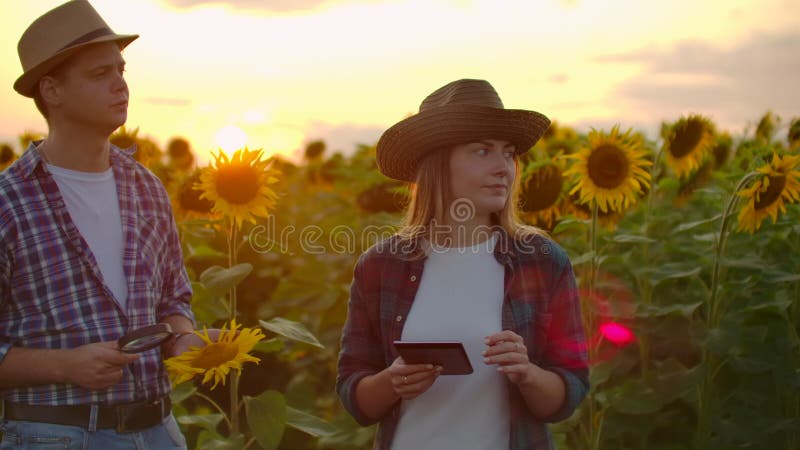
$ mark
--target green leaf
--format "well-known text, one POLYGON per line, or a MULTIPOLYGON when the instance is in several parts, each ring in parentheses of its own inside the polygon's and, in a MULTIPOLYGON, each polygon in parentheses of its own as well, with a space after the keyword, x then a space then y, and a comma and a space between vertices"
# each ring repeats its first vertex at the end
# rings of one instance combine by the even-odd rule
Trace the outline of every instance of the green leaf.
POLYGON ((771 278, 767 281, 770 283, 786 283, 800 281, 800 274, 784 274, 773 278, 771 278))
POLYGON ((594 253, 590 251, 578 256, 575 258, 571 258, 571 262, 573 266, 577 266, 584 263, 589 262, 594 255, 594 253))
POLYGON ((642 318, 661 317, 676 314, 688 318, 692 316, 695 310, 704 303, 701 301, 696 303, 684 304, 656 305, 640 305, 637 307, 636 316, 642 318))
POLYGON ((197 323, 210 325, 216 321, 227 318, 228 314, 226 306, 218 296, 213 295, 202 283, 196 282, 192 282, 193 295, 192 298, 192 307, 197 323))
POLYGON ((303 324, 279 317, 277 317, 268 321, 258 320, 262 327, 279 335, 301 342, 307 343, 320 348, 325 348, 318 340, 303 324))
POLYGON ((685 265, 665 265, 660 268, 651 274, 650 279, 653 286, 654 286, 665 280, 689 277, 698 275, 701 271, 703 267, 697 267, 690 269, 686 269, 685 265))
POLYGON ((176 419, 180 424, 190 426, 199 426, 210 431, 215 431, 217 426, 223 419, 223 415, 218 413, 216 414, 190 415, 181 416, 176 419))
POLYGON ((315 437, 330 436, 338 431, 335 426, 317 417, 300 410, 287 406, 287 425, 297 429, 315 437))
POLYGON ((201 450, 241 450, 244 446, 244 436, 240 433, 227 438, 215 433, 204 431, 198 437, 198 448, 201 450))
POLYGON ((638 235, 632 235, 623 234, 619 235, 615 235, 611 240, 611 241, 619 243, 651 243, 658 242, 654 239, 644 236, 638 235))
POLYGON ((250 263, 241 263, 229 268, 224 268, 220 266, 212 266, 205 270, 200 276, 200 281, 206 287, 208 291, 214 295, 221 296, 240 283, 252 271, 253 267, 250 263))
POLYGON ((187 381, 178 385, 173 387, 170 396, 171 401, 173 404, 177 404, 192 396, 197 390, 197 389, 192 382, 187 381))
POLYGON ((263 340, 256 344, 253 348, 254 351, 259 351, 265 353, 271 353, 279 351, 284 348, 284 341, 277 338, 272 338, 267 340, 263 340))
POLYGON ((192 258, 210 258, 227 257, 227 254, 219 251, 205 244, 195 246, 187 245, 187 257, 192 258))
POLYGON ((554 228, 552 232, 553 236, 554 235, 562 233, 569 231, 578 230, 584 229, 586 225, 585 221, 577 219, 564 219, 559 222, 554 228))
POLYGON ((610 402, 613 408, 624 414, 642 415, 643 414, 651 414, 660 410, 663 405, 654 391, 640 380, 629 380, 622 385, 610 390, 609 395, 610 402))
POLYGON ((673 229, 672 233, 675 234, 698 227, 704 225, 712 223, 718 221, 722 216, 722 214, 719 214, 711 218, 687 223, 679 225, 673 229))
POLYGON ((612 373, 618 365, 617 360, 614 359, 601 362, 591 367, 590 374, 590 385, 593 388, 607 381, 612 373))
POLYGON ((282 438, 287 421, 287 409, 284 397, 281 393, 273 390, 268 390, 255 397, 244 396, 247 417, 247 421, 253 434, 258 442, 264 450, 273 450, 277 448, 282 438))

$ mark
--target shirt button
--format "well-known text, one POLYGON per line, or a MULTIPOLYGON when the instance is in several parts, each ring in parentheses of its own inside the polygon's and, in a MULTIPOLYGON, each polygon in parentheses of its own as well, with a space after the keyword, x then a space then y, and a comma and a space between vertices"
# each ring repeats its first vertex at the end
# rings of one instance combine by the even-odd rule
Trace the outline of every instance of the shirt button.
POLYGON ((413 275, 410 277, 410 281, 415 282, 417 278, 415 275, 413 275))
POLYGON ((401 322, 403 318, 402 319, 402 315, 397 315, 396 318, 396 322, 401 322))

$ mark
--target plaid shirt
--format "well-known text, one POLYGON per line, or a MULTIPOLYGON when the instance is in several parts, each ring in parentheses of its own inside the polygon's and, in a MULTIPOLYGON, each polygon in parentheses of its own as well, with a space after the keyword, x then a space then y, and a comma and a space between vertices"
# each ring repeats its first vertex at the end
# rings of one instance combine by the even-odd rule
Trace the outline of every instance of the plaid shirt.
MULTIPOLYGON (((552 440, 545 423, 563 420, 569 417, 585 396, 589 388, 587 349, 581 320, 579 299, 572 268, 565 251, 551 240, 539 235, 513 240, 502 230, 493 255, 504 268, 504 301, 502 309, 502 329, 514 331, 523 338, 532 362, 561 376, 566 385, 566 398, 561 408, 550 417, 538 418, 533 416, 516 386, 508 382, 510 405, 510 450, 536 450, 553 448, 552 440)), ((336 389, 345 407, 361 425, 376 423, 358 408, 355 393, 357 385, 362 378, 384 370, 398 356, 391 342, 400 339, 403 327, 415 297, 424 266, 425 257, 413 258, 414 253, 421 252, 419 242, 405 241, 395 236, 373 247, 361 256, 355 268, 346 323, 344 327, 338 366, 336 389)), ((389 449, 399 420, 399 401, 381 420, 374 449, 389 449)))
MULTIPOLYGON (((0 362, 12 346, 29 348, 68 349, 95 342, 116 340, 130 330, 156 323, 171 315, 183 315, 193 320, 190 304, 191 286, 184 267, 179 240, 167 193, 158 178, 117 147, 111 146, 110 159, 116 181, 124 239, 123 268, 128 284, 127 311, 122 310, 103 281, 100 269, 86 242, 71 219, 56 183, 32 144, 23 156, 0 175, 0 362)), ((7 389, 3 393, 4 399, 16 402, 41 405, 63 405, 92 403, 111 404, 152 399, 170 392, 170 384, 163 365, 160 348, 141 353, 139 359, 125 370, 121 382, 102 390, 91 390, 67 383, 7 389)))

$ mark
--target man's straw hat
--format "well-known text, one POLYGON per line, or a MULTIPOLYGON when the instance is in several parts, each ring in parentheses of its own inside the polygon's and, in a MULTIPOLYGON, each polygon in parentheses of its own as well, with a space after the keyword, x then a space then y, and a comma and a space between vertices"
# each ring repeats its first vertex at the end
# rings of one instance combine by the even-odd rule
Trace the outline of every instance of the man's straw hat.
POLYGON ((136 35, 121 35, 115 34, 87 0, 74 0, 57 7, 46 13, 33 22, 23 34, 18 44, 18 52, 24 73, 14 82, 14 89, 24 96, 33 97, 40 79, 78 50, 88 45, 106 42, 117 42, 121 50, 140 36, 136 35))

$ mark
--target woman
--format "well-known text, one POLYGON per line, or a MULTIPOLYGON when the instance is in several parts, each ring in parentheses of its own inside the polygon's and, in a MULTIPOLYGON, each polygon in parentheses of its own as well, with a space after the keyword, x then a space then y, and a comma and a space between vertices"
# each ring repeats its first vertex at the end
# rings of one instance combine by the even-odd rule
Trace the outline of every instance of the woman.
POLYGON ((336 388, 345 407, 362 426, 381 422, 374 448, 399 450, 414 449, 553 449, 546 423, 568 418, 588 391, 588 365, 574 275, 565 251, 535 228, 524 226, 517 217, 516 201, 519 184, 517 156, 531 148, 549 126, 549 120, 538 112, 506 109, 491 84, 482 80, 458 80, 438 89, 422 102, 419 113, 392 126, 382 135, 377 147, 377 164, 387 177, 412 183, 412 197, 402 230, 361 255, 354 272, 348 316, 343 333, 336 388), (442 369, 429 364, 406 364, 392 345, 395 340, 462 341, 474 370, 470 375, 440 375, 442 369))

